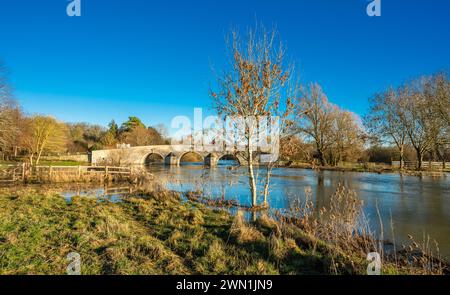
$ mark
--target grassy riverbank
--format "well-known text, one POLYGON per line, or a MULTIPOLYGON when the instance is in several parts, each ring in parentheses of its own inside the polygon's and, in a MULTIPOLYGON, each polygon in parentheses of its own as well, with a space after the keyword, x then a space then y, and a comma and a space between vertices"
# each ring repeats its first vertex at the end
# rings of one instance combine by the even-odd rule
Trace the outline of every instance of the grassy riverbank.
POLYGON ((446 176, 446 173, 450 173, 450 169, 448 168, 440 170, 432 170, 424 169, 421 171, 406 169, 400 170, 399 168, 395 168, 390 165, 384 164, 375 164, 367 165, 356 163, 346 163, 345 165, 335 166, 315 166, 313 167, 310 163, 306 163, 297 161, 281 161, 278 165, 278 167, 286 168, 309 169, 313 169, 325 171, 355 172, 359 172, 376 173, 380 174, 383 173, 401 173, 406 175, 417 176, 446 176))
MULTIPOLYGON (((50 161, 48 160, 44 160, 39 162, 39 166, 69 166, 67 167, 74 166, 86 166, 90 164, 87 162, 83 162, 68 160, 54 160, 50 161)), ((25 161, 22 160, 20 161, 6 161, 0 160, 0 165, 16 165, 21 164, 25 161)))
MULTIPOLYGON (((264 215, 250 224, 244 221, 242 215, 232 216, 224 211, 210 209, 200 204, 182 200, 179 194, 163 191, 135 193, 117 204, 104 199, 76 197, 69 202, 53 192, 41 193, 31 189, 2 189, 0 193, 0 274, 64 274, 69 263, 66 259, 67 253, 76 252, 81 255, 82 274, 365 274, 367 265, 364 255, 324 242, 310 232, 302 230, 294 223, 276 221, 264 215)), ((383 266, 383 273, 420 273, 422 269, 415 267, 399 267, 387 262, 383 266)))

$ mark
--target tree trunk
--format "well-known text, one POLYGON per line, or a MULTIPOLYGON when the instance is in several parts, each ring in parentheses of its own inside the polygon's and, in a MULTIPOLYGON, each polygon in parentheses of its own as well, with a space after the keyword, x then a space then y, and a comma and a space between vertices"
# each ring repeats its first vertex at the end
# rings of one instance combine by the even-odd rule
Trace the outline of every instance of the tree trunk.
POLYGON ((445 151, 441 153, 438 146, 435 149, 436 154, 440 160, 442 164, 442 169, 445 170, 446 168, 446 160, 445 151))
POLYGON ((318 155, 320 163, 322 167, 327 165, 326 164, 326 163, 323 152, 321 149, 318 149, 318 155))
POLYGON ((403 170, 404 158, 404 148, 403 146, 399 149, 400 157, 400 170, 403 170))
MULTIPOLYGON (((267 206, 268 204, 267 199, 269 191, 269 187, 270 179, 271 170, 270 166, 267 166, 266 177, 264 189, 264 205, 267 206)), ((270 165, 269 163, 268 165, 270 165)))
POLYGON ((42 154, 43 149, 41 149, 38 154, 36 161, 36 165, 38 165, 42 154))
POLYGON ((432 163, 435 157, 434 156, 432 151, 430 151, 429 156, 429 165, 428 170, 430 170, 431 172, 432 168, 432 163))
POLYGON ((40 160, 41 155, 39 153, 38 156, 37 156, 35 164, 38 165, 40 160))
POLYGON ((256 207, 257 205, 257 193, 255 180, 253 166, 253 159, 252 150, 250 144, 250 140, 248 146, 247 144, 248 164, 248 170, 249 178, 250 190, 252 201, 252 207, 256 207))
POLYGON ((416 149, 417 159, 418 163, 417 164, 417 170, 421 170, 422 168, 423 157, 423 153, 418 149, 416 149))
POLYGON ((336 158, 335 166, 339 166, 341 164, 342 158, 342 154, 343 153, 339 152, 336 158))

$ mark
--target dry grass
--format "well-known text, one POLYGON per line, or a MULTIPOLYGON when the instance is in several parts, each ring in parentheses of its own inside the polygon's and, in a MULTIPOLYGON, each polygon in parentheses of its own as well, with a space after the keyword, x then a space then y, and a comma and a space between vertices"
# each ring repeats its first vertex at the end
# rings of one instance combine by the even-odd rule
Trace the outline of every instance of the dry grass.
MULTIPOLYGON (((314 206, 310 189, 305 189, 306 201, 302 203, 296 202, 285 215, 278 214, 277 219, 282 224, 289 224, 297 226, 309 236, 315 251, 323 241, 327 246, 322 251, 330 250, 328 254, 332 261, 330 272, 339 273, 337 267, 339 256, 347 258, 350 262, 349 266, 352 268, 352 272, 364 272, 365 258, 368 253, 377 251, 381 255, 385 273, 390 274, 443 274, 448 271, 448 265, 440 257, 437 243, 431 241, 429 237, 419 244, 410 236, 411 244, 403 247, 402 251, 396 251, 397 247, 394 240, 394 252, 390 255, 385 254, 383 237, 384 227, 380 218, 380 225, 381 235, 379 240, 369 226, 366 218, 363 213, 363 203, 357 196, 355 192, 346 188, 340 184, 335 193, 331 196, 329 207, 320 209, 318 213, 314 206)), ((391 227, 393 233, 393 224, 391 227)))
MULTIPOLYGON (((0 190, 0 274, 64 274, 67 263, 66 254, 77 251, 82 257, 82 274, 365 274, 367 265, 366 251, 376 249, 379 244, 367 231, 361 230, 361 203, 353 192, 341 186, 331 199, 332 205, 326 210, 314 212, 309 192, 308 201, 301 206, 294 206, 287 215, 272 218, 267 214, 262 214, 253 222, 246 221, 246 211, 239 211, 234 217, 224 211, 210 209, 202 204, 184 200, 179 193, 162 190, 161 186, 149 184, 148 189, 143 189, 125 197, 121 203, 113 203, 101 198, 74 197, 70 203, 52 191, 42 192, 32 188, 13 188, 0 190)), ((384 255, 383 273, 396 274, 439 274, 444 272, 444 265, 433 253, 434 244, 428 239, 421 243, 413 242, 393 256, 384 255)))
POLYGON ((264 240, 264 235, 254 227, 246 223, 244 219, 244 211, 238 211, 235 217, 232 225, 230 230, 230 234, 238 243, 243 244, 251 242, 259 242, 264 240))
POLYGON ((447 274, 450 272, 449 265, 440 256, 438 243, 430 238, 429 236, 424 236, 421 242, 417 242, 411 235, 409 236, 410 244, 408 245, 402 245, 401 250, 394 254, 388 255, 387 259, 395 264, 397 274, 398 273, 407 273, 409 269, 414 269, 416 274, 426 275, 443 274, 447 274))

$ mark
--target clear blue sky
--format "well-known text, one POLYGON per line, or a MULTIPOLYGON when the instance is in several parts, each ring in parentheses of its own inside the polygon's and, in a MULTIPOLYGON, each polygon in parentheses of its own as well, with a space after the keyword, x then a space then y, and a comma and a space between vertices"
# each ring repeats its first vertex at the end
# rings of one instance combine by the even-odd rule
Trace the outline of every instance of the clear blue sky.
POLYGON ((15 89, 15 95, 27 112, 51 114, 64 121, 83 121, 105 125, 112 119, 122 123, 130 114, 141 117, 146 124, 153 125, 161 122, 167 125, 175 115, 192 115, 194 107, 209 107, 208 87, 214 80, 211 74, 211 65, 219 69, 223 66, 225 57, 224 37, 232 26, 243 28, 254 25, 256 19, 268 27, 276 25, 288 49, 288 56, 296 61, 302 82, 316 81, 321 84, 332 102, 362 115, 366 112, 368 97, 375 92, 420 75, 450 68, 450 0, 382 0, 382 17, 371 18, 366 15, 367 0, 289 0, 166 1, 146 0, 82 0, 82 17, 69 18, 65 12, 68 0, 0 0, 0 57, 10 69, 10 78, 15 89))

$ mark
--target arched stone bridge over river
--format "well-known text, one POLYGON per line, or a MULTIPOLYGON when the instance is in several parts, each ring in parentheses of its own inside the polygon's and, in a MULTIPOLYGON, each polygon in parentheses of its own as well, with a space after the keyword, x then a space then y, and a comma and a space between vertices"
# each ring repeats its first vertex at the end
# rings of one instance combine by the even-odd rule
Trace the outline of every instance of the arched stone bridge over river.
MULTIPOLYGON (((179 165, 182 157, 188 153, 196 153, 202 157, 205 165, 213 167, 217 165, 218 161, 225 156, 233 156, 236 158, 240 165, 246 165, 245 155, 244 152, 222 151, 211 151, 215 149, 204 148, 197 149, 191 145, 156 145, 154 146, 145 146, 125 148, 120 149, 102 150, 92 151, 90 162, 94 165, 98 164, 101 165, 105 163, 120 163, 120 165, 144 165, 149 162, 149 158, 160 157, 162 163, 169 165, 179 165)), ((258 163, 260 158, 258 155, 254 161, 258 163)))

